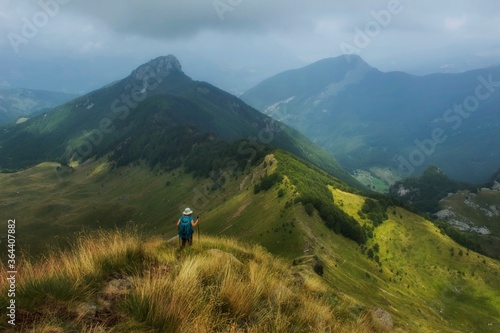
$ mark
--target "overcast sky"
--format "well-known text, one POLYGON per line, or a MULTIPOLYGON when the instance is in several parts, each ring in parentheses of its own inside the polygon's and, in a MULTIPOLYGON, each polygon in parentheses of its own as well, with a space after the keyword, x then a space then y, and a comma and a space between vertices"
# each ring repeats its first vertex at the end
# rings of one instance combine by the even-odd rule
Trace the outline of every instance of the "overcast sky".
POLYGON ((0 0, 0 86, 14 86, 28 82, 32 88, 45 86, 54 89, 60 88, 72 91, 91 89, 128 74, 140 64, 159 55, 174 54, 180 59, 186 73, 196 79, 210 80, 221 85, 231 85, 237 75, 242 75, 242 86, 289 68, 297 67, 328 57, 338 56, 345 52, 358 54, 371 65, 384 71, 399 70, 422 74, 439 71, 460 71, 500 63, 500 1, 496 0, 345 0, 141 0, 0 0), (53 74, 47 79, 48 71, 53 74))

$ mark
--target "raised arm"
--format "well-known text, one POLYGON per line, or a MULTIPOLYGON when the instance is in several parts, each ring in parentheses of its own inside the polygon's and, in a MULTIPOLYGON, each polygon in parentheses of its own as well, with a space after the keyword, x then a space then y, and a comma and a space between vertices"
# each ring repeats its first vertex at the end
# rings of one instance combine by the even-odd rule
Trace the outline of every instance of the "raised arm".
POLYGON ((199 222, 199 216, 195 219, 197 220, 193 220, 191 224, 192 224, 192 227, 196 227, 199 222))

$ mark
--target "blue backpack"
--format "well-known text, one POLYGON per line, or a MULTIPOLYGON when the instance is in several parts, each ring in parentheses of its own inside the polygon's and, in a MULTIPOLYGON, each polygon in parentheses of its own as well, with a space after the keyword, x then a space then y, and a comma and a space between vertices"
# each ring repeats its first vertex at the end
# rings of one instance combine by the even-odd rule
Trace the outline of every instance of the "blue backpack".
POLYGON ((188 239, 192 237, 193 231, 193 227, 192 229, 191 221, 194 219, 190 216, 186 216, 184 215, 180 217, 179 233, 179 237, 182 238, 188 239))

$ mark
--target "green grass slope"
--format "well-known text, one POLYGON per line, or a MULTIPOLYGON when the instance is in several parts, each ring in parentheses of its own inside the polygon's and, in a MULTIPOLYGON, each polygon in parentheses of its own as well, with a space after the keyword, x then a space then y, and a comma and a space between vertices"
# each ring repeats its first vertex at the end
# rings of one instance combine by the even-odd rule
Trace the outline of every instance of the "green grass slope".
MULTIPOLYGON (((420 332, 495 332, 500 323, 499 318, 499 262, 469 251, 441 233, 439 229, 430 222, 403 209, 394 207, 388 210, 388 219, 374 229, 374 236, 361 251, 367 254, 354 259, 352 255, 358 256, 360 251, 342 251, 342 245, 337 246, 337 251, 326 253, 323 257, 336 259, 329 262, 336 267, 331 279, 341 286, 341 290, 349 290, 369 304, 374 301, 393 309, 401 318, 402 322, 406 323, 405 330, 420 332), (371 249, 373 254, 373 259, 366 261, 371 249), (343 255, 351 253, 348 258, 343 255)), ((358 196, 333 189, 333 195, 358 219, 362 222, 357 213, 364 200, 358 196)))
MULTIPOLYGON (((495 332, 500 326, 500 263, 459 246, 430 222, 401 208, 389 206, 386 211, 387 219, 376 227, 369 214, 359 214, 368 199, 314 166, 282 151, 274 151, 254 166, 236 174, 224 173, 218 178, 196 178, 180 169, 165 172, 139 164, 113 169, 104 159, 76 167, 56 170, 57 164, 48 163, 14 174, 0 174, 2 216, 16 219, 17 246, 34 254, 47 253, 46 245, 60 244, 65 248, 80 237, 81 230, 124 228, 129 224, 137 225, 144 237, 162 237, 155 244, 152 256, 142 250, 123 250, 116 260, 99 250, 99 257, 88 265, 74 264, 78 271, 69 272, 56 260, 63 255, 55 255, 51 266, 37 256, 29 261, 47 267, 42 276, 36 277, 37 266, 18 267, 20 274, 28 274, 19 281, 39 281, 26 285, 41 290, 41 299, 49 295, 50 306, 41 312, 35 300, 24 308, 22 321, 43 328, 91 330, 112 323, 133 331, 161 329, 162 325, 184 325, 174 310, 160 305, 146 283, 148 279, 136 280, 148 270, 150 260, 166 264, 164 274, 180 278, 181 271, 206 260, 205 249, 222 248, 246 265, 253 265, 251 252, 236 249, 248 245, 229 246, 211 236, 228 236, 245 244, 262 246, 286 264, 275 264, 293 276, 297 270, 306 270, 314 279, 295 277, 302 284, 312 284, 313 292, 329 315, 314 324, 323 329, 341 323, 347 333, 359 324, 362 329, 384 331, 373 323, 374 309, 381 307, 387 330, 397 332, 495 332), (117 308, 120 312, 94 322, 88 320, 94 306, 103 296, 110 280, 129 280, 141 294, 117 308), (175 223, 180 213, 188 205, 201 216, 200 233, 194 234, 195 246, 178 259, 164 241, 172 238, 173 247, 177 243, 175 223), (353 220, 367 238, 360 242, 344 236, 353 220), (134 304, 136 316, 132 316, 126 305, 134 304), (50 321, 51 312, 60 312, 62 316, 50 321), (272 182, 273 174, 282 175, 272 182), (190 257, 201 253, 201 258, 190 257)), ((214 298, 208 298, 194 310, 223 311, 228 331, 260 323, 284 329, 295 323, 287 311, 283 320, 269 323, 255 307, 241 309, 226 299, 219 301, 221 283, 208 279, 206 292, 215 290, 214 298), (211 307, 212 302, 223 307, 211 307)), ((260 293, 258 285, 250 284, 253 289, 241 289, 251 278, 245 271, 235 279, 244 283, 236 288, 244 294, 260 293)), ((301 299, 282 302, 283 308, 271 304, 268 313, 287 308, 302 309, 301 299)), ((212 316, 194 319, 202 327, 223 327, 212 316)), ((154 275, 154 285, 169 294, 167 280, 154 275)), ((19 289, 20 299, 30 299, 29 289, 23 294, 24 287, 19 289)), ((76 258, 83 250, 76 249, 68 256, 76 258)), ((297 289, 293 293, 309 298, 297 289)), ((225 271, 217 265, 212 271, 225 271)), ((224 281, 218 274, 215 281, 224 281)))
POLYGON ((199 184, 197 180, 178 169, 169 173, 153 172, 143 164, 113 170, 105 159, 72 168, 68 167, 58 171, 59 163, 44 163, 30 169, 12 174, 0 174, 1 191, 0 195, 3 206, 2 215, 17 220, 18 247, 27 250, 31 253, 37 253, 47 246, 58 242, 64 244, 84 228, 89 229, 123 227, 130 222, 138 222, 147 230, 162 232, 173 230, 180 207, 191 200, 192 192, 199 184))

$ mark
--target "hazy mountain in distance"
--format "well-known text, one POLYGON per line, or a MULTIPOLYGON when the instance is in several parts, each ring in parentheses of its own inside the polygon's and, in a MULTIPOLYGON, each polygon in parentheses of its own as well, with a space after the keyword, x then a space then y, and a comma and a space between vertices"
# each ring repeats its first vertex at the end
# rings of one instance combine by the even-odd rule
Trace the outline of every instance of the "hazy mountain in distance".
POLYGON ((500 165, 500 114, 497 109, 500 102, 500 66, 453 74, 439 74, 416 76, 400 72, 382 72, 370 66, 357 56, 342 56, 319 61, 303 68, 284 72, 264 81, 242 95, 242 99, 259 110, 296 128, 335 156, 342 165, 350 170, 361 169, 368 170, 373 167, 388 168, 397 171, 403 177, 416 175, 432 164, 440 166, 451 178, 473 182, 486 181, 500 165))
POLYGON ((449 55, 443 55, 441 56, 436 54, 432 59, 428 59, 419 63, 409 64, 402 64, 394 63, 392 68, 400 68, 401 71, 420 76, 439 73, 446 73, 450 74, 457 73, 462 73, 478 69, 492 67, 500 65, 500 61, 495 57, 486 57, 475 55, 462 55, 462 54, 450 57, 449 55))
POLYGON ((44 109, 51 108, 61 104, 77 97, 77 95, 60 92, 55 92, 38 90, 24 89, 0 89, 0 125, 18 119, 22 117, 26 118, 31 116, 44 109))

